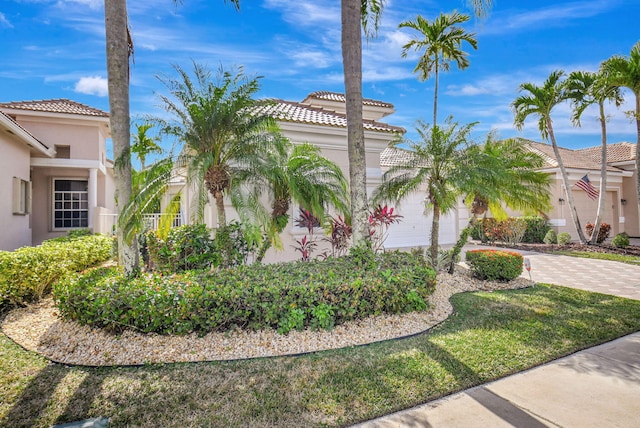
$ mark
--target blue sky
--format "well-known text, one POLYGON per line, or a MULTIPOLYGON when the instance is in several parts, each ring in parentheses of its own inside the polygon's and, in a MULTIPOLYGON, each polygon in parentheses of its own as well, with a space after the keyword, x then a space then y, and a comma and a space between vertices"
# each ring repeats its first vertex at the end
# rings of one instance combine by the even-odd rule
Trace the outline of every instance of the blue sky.
MULTIPOLYGON (((321 90, 344 92, 340 40, 340 1, 333 0, 243 0, 240 13, 221 0, 187 0, 176 6, 172 0, 128 1, 130 21, 135 47, 135 62, 131 73, 131 111, 133 116, 164 115, 157 94, 168 92, 155 76, 176 77, 172 64, 191 70, 193 60, 213 68, 243 66, 247 74, 263 76, 259 96, 301 101, 308 93, 321 90)), ((518 95, 518 85, 524 82, 540 84, 554 69, 595 71, 601 62, 615 54, 626 56, 640 37, 636 20, 640 15, 640 0, 533 1, 495 0, 488 18, 470 20, 464 29, 477 34, 478 50, 465 47, 470 52, 470 67, 460 72, 454 67, 441 75, 438 114, 440 121, 450 114, 460 123, 478 122, 475 135, 480 138, 494 128, 501 137, 521 136, 541 141, 536 120, 530 118, 522 131, 515 130, 510 104, 518 95)), ((105 56, 103 0, 1 0, 0 5, 0 51, 4 54, 0 72, 0 102, 8 101, 66 98, 108 111, 105 56)), ((415 35, 410 29, 398 29, 399 22, 415 19, 418 13, 431 20, 441 12, 457 11, 471 13, 464 0, 388 0, 378 36, 366 43, 363 55, 363 96, 393 103, 397 112, 384 120, 394 125, 405 127, 413 138, 416 120, 431 122, 434 79, 420 82, 412 72, 417 60, 416 54, 401 59, 402 45, 415 35)), ((570 124, 570 105, 562 105, 554 110, 554 124, 559 145, 572 148, 600 145, 600 131, 595 109, 584 113, 581 129, 570 124)), ((626 92, 626 102, 620 109, 610 108, 609 142, 636 141, 635 127, 624 114, 634 103, 633 94, 626 92)))

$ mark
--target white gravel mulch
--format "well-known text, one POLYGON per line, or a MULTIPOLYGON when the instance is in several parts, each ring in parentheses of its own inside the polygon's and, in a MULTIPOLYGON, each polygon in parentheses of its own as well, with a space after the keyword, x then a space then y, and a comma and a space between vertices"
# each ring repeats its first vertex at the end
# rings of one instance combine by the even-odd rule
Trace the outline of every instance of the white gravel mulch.
POLYGON ((254 331, 233 331, 225 333, 211 333, 203 337, 193 334, 182 336, 170 336, 140 333, 129 331, 116 335, 61 319, 50 297, 37 304, 14 310, 7 315, 1 325, 3 333, 26 349, 36 352, 51 360, 59 363, 92 366, 133 365, 144 364, 225 360, 290 355, 364 344, 411 335, 425 331, 444 320, 453 312, 448 298, 455 293, 467 291, 523 288, 534 284, 522 277, 507 283, 499 283, 475 280, 461 267, 454 275, 438 274, 436 290, 430 298, 431 307, 428 311, 397 315, 382 315, 340 325, 329 331, 293 331, 286 335, 281 335, 272 330, 254 331))

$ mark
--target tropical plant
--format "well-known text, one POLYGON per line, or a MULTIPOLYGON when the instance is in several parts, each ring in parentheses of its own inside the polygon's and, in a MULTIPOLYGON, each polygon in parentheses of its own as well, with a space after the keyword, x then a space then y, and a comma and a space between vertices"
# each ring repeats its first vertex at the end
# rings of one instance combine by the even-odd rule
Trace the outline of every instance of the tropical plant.
MULTIPOLYGON (((614 56, 604 62, 601 67, 607 72, 613 84, 627 88, 632 91, 635 97, 635 110, 630 112, 630 116, 634 118, 636 122, 637 138, 635 161, 636 171, 640 171, 640 40, 632 48, 629 57, 619 56, 614 56)), ((638 196, 639 210, 640 208, 640 174, 636 173, 636 189, 638 196)))
POLYGON ((146 159, 149 154, 160 154, 163 152, 162 148, 158 145, 159 139, 158 137, 151 137, 147 135, 148 131, 154 127, 152 123, 147 122, 145 123, 136 125, 136 129, 137 131, 133 138, 133 143, 131 146, 131 152, 137 156, 141 164, 141 171, 145 170, 146 159))
POLYGON ((233 73, 220 68, 214 81, 211 71, 207 67, 194 62, 193 78, 179 66, 174 66, 181 79, 159 77, 160 81, 165 84, 171 96, 161 95, 160 99, 171 116, 171 123, 165 123, 164 131, 177 137, 184 144, 176 163, 177 167, 186 170, 188 183, 194 187, 194 215, 196 221, 201 221, 210 194, 216 201, 218 227, 226 225, 224 198, 229 193, 235 179, 242 171, 256 170, 262 154, 269 148, 282 141, 274 121, 267 110, 258 108, 261 103, 253 98, 259 89, 258 77, 251 78, 245 75, 241 67, 233 73))
POLYGON ((449 71, 451 62, 455 61, 459 69, 466 69, 469 65, 467 53, 462 50, 462 43, 467 42, 473 49, 477 49, 477 41, 474 33, 469 33, 457 25, 466 22, 470 19, 469 15, 454 12, 447 14, 442 13, 431 22, 420 15, 413 21, 405 21, 399 24, 399 28, 411 28, 419 33, 419 38, 412 39, 403 46, 402 57, 406 58, 410 50, 423 51, 414 70, 415 73, 419 73, 419 79, 423 81, 429 78, 433 72, 435 80, 433 110, 433 124, 437 124, 437 108, 439 81, 439 71, 449 71))
POLYGON ((426 188, 425 208, 430 209, 433 215, 431 229, 431 242, 429 258, 433 264, 438 260, 438 241, 440 216, 456 208, 458 198, 469 186, 467 181, 473 178, 474 169, 469 166, 475 161, 465 153, 469 145, 469 136, 474 124, 470 124, 460 127, 449 117, 444 126, 433 126, 420 122, 416 129, 420 137, 419 141, 396 140, 390 146, 399 151, 398 145, 402 143, 409 145, 409 155, 406 161, 392 167, 383 174, 382 182, 373 195, 374 202, 390 200, 397 203, 417 191, 426 188))
POLYGON ((565 83, 562 79, 565 73, 561 70, 554 70, 541 86, 528 82, 524 83, 519 86, 520 91, 526 93, 515 100, 512 104, 515 116, 514 123, 517 129, 521 130, 527 118, 532 115, 538 117, 538 128, 543 139, 551 141, 552 147, 561 172, 564 188, 566 192, 571 214, 575 228, 581 243, 585 243, 586 239, 580 223, 566 169, 557 144, 553 128, 551 116, 552 109, 567 99, 568 95, 565 83))
POLYGON ((319 219, 324 218, 327 209, 332 208, 343 214, 348 213, 348 184, 339 166, 321 155, 319 148, 307 143, 293 146, 286 140, 267 149, 259 161, 256 169, 241 171, 237 181, 242 184, 235 187, 232 193, 232 203, 239 208, 242 216, 262 225, 264 230, 264 239, 255 261, 260 262, 271 245, 280 248, 279 236, 288 222, 290 206, 293 201, 319 219), (270 212, 264 207, 263 202, 265 193, 271 202, 270 212))
POLYGON ((601 167, 598 205, 594 228, 589 240, 590 245, 596 243, 604 212, 606 201, 607 175, 607 130, 606 126, 607 118, 605 111, 605 102, 612 102, 619 106, 622 101, 619 88, 611 83, 610 72, 602 66, 598 73, 586 72, 572 72, 567 81, 567 93, 572 102, 574 112, 572 119, 574 125, 581 126, 580 120, 583 113, 590 105, 598 104, 599 113, 598 117, 601 127, 601 167))
POLYGON ((371 235, 372 248, 374 252, 382 251, 385 240, 388 236, 388 230, 391 225, 395 223, 399 223, 402 216, 394 212, 394 208, 386 205, 383 206, 378 203, 369 217, 369 222, 371 229, 370 233, 371 235))

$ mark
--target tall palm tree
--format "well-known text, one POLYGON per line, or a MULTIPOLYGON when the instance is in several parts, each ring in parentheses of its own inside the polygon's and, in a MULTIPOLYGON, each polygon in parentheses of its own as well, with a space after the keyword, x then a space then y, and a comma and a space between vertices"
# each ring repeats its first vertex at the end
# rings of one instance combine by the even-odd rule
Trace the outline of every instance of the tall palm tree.
MULTIPOLYGON (((366 166, 364 140, 364 130, 362 124, 362 29, 368 37, 372 37, 377 31, 385 0, 341 0, 341 23, 342 33, 341 44, 343 59, 347 121, 347 133, 349 161, 349 177, 353 231, 352 239, 355 245, 369 241, 369 232, 366 181, 366 166)), ((484 16, 492 4, 492 0, 467 0, 477 16, 484 16)))
POLYGON ((187 171, 187 181, 195 186, 194 212, 197 220, 202 220, 205 206, 208 202, 208 193, 214 198, 216 204, 218 227, 227 225, 224 198, 228 195, 238 171, 255 169, 268 147, 281 141, 273 119, 266 110, 258 108, 263 103, 252 98, 259 90, 258 78, 248 78, 240 68, 236 74, 220 69, 214 82, 210 69, 194 62, 193 78, 179 66, 174 66, 181 79, 160 78, 172 96, 160 95, 165 108, 172 117, 173 122, 164 129, 177 137, 185 144, 176 164, 187 171))
POLYGON ((428 79, 433 73, 435 78, 433 113, 433 123, 436 124, 439 81, 439 71, 449 71, 451 62, 455 61, 459 70, 469 67, 468 54, 462 50, 462 43, 467 42, 473 49, 477 49, 477 41, 474 33, 467 32, 457 25, 468 21, 471 16, 454 12, 447 14, 441 13, 432 23, 420 15, 413 21, 405 21, 399 24, 399 28, 410 28, 419 32, 419 38, 412 39, 403 46, 402 57, 405 58, 411 50, 423 52, 414 70, 418 74, 421 81, 428 79))
MULTIPOLYGON (((130 152, 130 119, 129 96, 129 57, 132 52, 132 46, 128 30, 126 0, 105 0, 105 19, 107 70, 110 114, 110 126, 114 150, 115 166, 114 170, 116 211, 120 212, 131 196, 132 178, 130 152)), ((125 240, 121 224, 117 224, 118 256, 119 262, 127 276, 134 276, 139 269, 138 251, 135 240, 125 240)))
POLYGON ((250 216, 255 223, 262 224, 265 231, 263 244, 255 260, 260 262, 268 249, 272 246, 279 247, 279 236, 288 222, 291 203, 295 201, 305 210, 309 211, 315 218, 321 219, 325 217, 325 213, 328 208, 333 208, 342 214, 348 213, 348 184, 339 166, 321 155, 319 148, 307 143, 294 146, 288 142, 275 146, 263 154, 262 161, 256 170, 245 172, 243 177, 239 177, 232 192, 232 201, 242 216, 250 216), (265 194, 270 202, 270 209, 266 209, 263 204, 265 194))
POLYGON ((640 213, 640 40, 632 48, 629 57, 618 56, 614 56, 604 62, 602 67, 610 74, 613 84, 630 89, 635 97, 635 109, 632 114, 636 121, 637 135, 636 154, 635 158, 636 174, 636 189, 638 197, 638 209, 640 213))
POLYGON ((541 87, 529 82, 519 85, 520 91, 528 93, 517 98, 512 104, 515 116, 514 123, 517 129, 521 130, 527 118, 532 115, 538 117, 538 128, 543 139, 551 141, 555 156, 560 169, 574 225, 578 236, 581 243, 585 243, 586 239, 580 223, 566 169, 558 148, 554 133, 551 115, 552 109, 562 102, 566 101, 568 96, 563 78, 565 74, 562 70, 556 70, 551 73, 541 87))
MULTIPOLYGON (((104 0, 106 44, 107 73, 109 96, 110 122, 116 167, 114 171, 116 210, 119 214, 126 203, 130 200, 132 180, 130 152, 130 130, 129 87, 129 59, 133 52, 133 44, 128 25, 126 0, 104 0)), ((125 239, 123 230, 124 224, 119 221, 116 225, 116 230, 118 242, 118 260, 127 276, 133 276, 139 269, 139 260, 137 246, 135 238, 125 239)), ((240 4, 239 0, 223 0, 233 4, 235 8, 239 9, 240 4)))
POLYGON ((382 182, 373 194, 373 201, 392 201, 397 203, 416 191, 426 188, 425 208, 433 212, 430 241, 430 261, 435 264, 438 256, 440 216, 446 214, 457 207, 457 202, 463 191, 469 187, 468 181, 475 179, 476 170, 469 166, 475 162, 466 150, 469 145, 470 132, 475 124, 470 124, 460 127, 448 117, 444 126, 435 125, 431 126, 421 121, 416 129, 421 139, 416 142, 412 141, 398 140, 390 145, 395 148, 402 143, 407 144, 409 149, 408 160, 392 167, 383 174, 382 182))
POLYGON ((596 243, 606 203, 607 169, 607 129, 606 125, 607 119, 605 112, 605 102, 610 101, 619 106, 622 101, 619 87, 612 85, 608 71, 602 67, 597 73, 592 72, 576 71, 570 73, 567 82, 567 95, 572 101, 573 111, 572 120, 575 126, 581 126, 581 116, 590 105, 598 104, 599 118, 601 129, 601 164, 599 194, 598 206, 592 234, 589 240, 590 245, 596 243))

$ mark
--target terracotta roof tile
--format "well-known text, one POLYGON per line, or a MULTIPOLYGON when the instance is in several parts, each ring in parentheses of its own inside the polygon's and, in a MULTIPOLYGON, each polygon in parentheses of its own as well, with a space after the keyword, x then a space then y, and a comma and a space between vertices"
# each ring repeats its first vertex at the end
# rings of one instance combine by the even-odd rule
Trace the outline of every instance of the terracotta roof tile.
MULTIPOLYGON (((600 162, 591 158, 591 157, 579 150, 575 150, 559 147, 559 152, 565 167, 569 168, 595 170, 600 170, 600 162)), ((544 168, 553 168, 558 167, 558 164, 552 145, 532 141, 524 139, 519 140, 528 145, 533 151, 542 155, 545 160, 545 164, 544 168)), ((608 170, 613 171, 617 171, 620 169, 613 167, 608 167, 608 170)))
MULTIPOLYGON (((628 142, 619 142, 621 143, 609 144, 607 146, 607 163, 629 161, 636 159, 636 144, 628 142)), ((601 158, 601 147, 599 146, 577 150, 587 156, 592 160, 599 163, 601 158)))
MULTIPOLYGON (((274 102, 270 104, 266 104, 261 108, 276 119, 280 121, 311 124, 316 125, 325 125, 342 128, 346 128, 347 124, 346 119, 346 115, 322 108, 314 107, 296 102, 280 100, 273 100, 274 102)), ((384 132, 396 132, 405 133, 404 128, 394 126, 381 122, 370 120, 364 120, 363 123, 365 130, 384 132)))
POLYGON ((380 164, 382 167, 403 166, 412 166, 417 163, 417 159, 415 158, 414 153, 408 150, 398 148, 394 147, 386 147, 380 155, 380 164))
MULTIPOLYGON (((317 91, 308 95, 307 98, 313 98, 323 100, 333 101, 338 102, 345 103, 346 99, 344 94, 326 91, 317 91)), ((393 108, 393 104, 377 100, 367 98, 363 98, 363 105, 388 108, 393 108)))
POLYGON ((108 113, 98 109, 73 101, 66 99, 53 99, 49 100, 27 101, 10 102, 6 103, 0 103, 0 108, 11 109, 46 112, 53 113, 73 114, 98 117, 109 117, 108 113))
POLYGON ((0 110, 0 115, 1 115, 11 122, 17 127, 19 128, 26 133, 29 137, 33 138, 33 140, 38 142, 41 146, 47 150, 49 150, 49 147, 42 142, 36 137, 28 130, 21 125, 16 121, 9 115, 1 111, 0 110))

